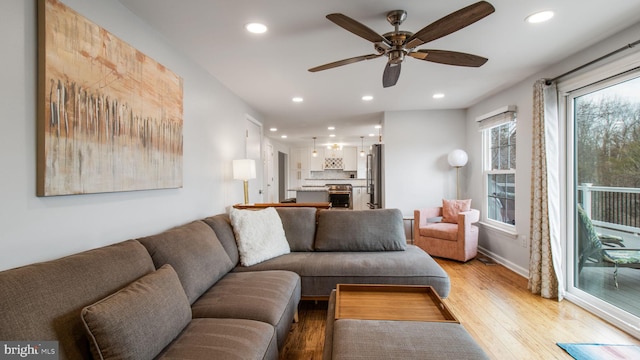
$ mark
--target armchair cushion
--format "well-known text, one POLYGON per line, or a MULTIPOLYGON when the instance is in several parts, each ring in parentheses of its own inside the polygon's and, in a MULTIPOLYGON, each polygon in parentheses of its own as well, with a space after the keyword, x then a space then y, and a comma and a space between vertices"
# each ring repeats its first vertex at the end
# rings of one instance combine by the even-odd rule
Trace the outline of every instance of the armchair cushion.
POLYGON ((457 240, 458 232, 458 225, 449 223, 429 223, 424 227, 420 227, 419 231, 419 235, 429 237, 455 241, 457 240))
POLYGON ((458 213, 468 211, 471 209, 471 199, 461 200, 449 200, 443 199, 442 202, 443 203, 442 210, 442 222, 449 223, 458 223, 458 213))

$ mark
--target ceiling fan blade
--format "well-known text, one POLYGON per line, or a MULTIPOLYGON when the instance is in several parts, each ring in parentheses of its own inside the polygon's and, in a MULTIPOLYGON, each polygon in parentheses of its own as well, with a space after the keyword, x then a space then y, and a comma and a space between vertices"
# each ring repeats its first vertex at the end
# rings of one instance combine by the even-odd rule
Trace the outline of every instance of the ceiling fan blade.
POLYGON ((373 59, 383 55, 381 54, 369 54, 341 60, 333 62, 312 68, 308 69, 309 72, 315 72, 329 69, 358 62, 360 61, 373 59))
POLYGON ((390 87, 396 85, 400 75, 401 69, 401 64, 391 64, 388 62, 384 70, 383 75, 383 87, 385 88, 390 87))
POLYGON ((365 39, 371 42, 376 43, 382 42, 383 43, 389 43, 386 39, 368 27, 353 19, 345 15, 338 13, 334 13, 326 16, 329 20, 348 31, 365 39))
POLYGON ((472 67, 479 67, 486 63, 488 59, 483 57, 471 54, 459 52, 442 50, 432 50, 422 49, 417 51, 409 53, 408 55, 414 58, 427 61, 450 65, 472 67))
POLYGON ((404 45, 408 48, 413 48, 455 32, 493 13, 495 9, 491 4, 485 1, 480 1, 450 14, 432 23, 411 36, 404 45))

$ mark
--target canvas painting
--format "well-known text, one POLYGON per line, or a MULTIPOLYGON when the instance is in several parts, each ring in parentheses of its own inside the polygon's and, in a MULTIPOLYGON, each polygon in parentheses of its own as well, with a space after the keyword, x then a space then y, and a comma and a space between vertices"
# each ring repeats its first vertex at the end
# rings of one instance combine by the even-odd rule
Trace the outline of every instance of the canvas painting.
POLYGON ((182 187, 183 121, 183 83, 181 78, 167 68, 63 4, 56 0, 39 0, 38 7, 38 112, 37 196, 48 196, 172 188, 182 187))

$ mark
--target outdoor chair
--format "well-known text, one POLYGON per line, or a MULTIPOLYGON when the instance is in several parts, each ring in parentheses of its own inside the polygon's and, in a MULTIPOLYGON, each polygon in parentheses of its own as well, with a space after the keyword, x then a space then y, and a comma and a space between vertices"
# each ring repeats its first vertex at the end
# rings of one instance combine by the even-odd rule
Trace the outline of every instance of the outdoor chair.
POLYGON ((614 280, 616 288, 618 288, 618 268, 624 267, 640 269, 640 249, 629 249, 625 247, 622 238, 615 236, 597 234, 591 220, 579 203, 577 207, 578 215, 578 235, 579 273, 584 266, 614 267, 614 280))

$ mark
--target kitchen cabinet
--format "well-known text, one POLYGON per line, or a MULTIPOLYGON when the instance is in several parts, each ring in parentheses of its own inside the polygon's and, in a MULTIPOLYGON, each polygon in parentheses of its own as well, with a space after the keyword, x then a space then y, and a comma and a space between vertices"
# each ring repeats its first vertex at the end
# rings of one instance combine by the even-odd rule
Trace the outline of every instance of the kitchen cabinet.
POLYGON ((352 204, 354 210, 364 210, 369 208, 367 204, 369 199, 369 195, 367 194, 366 187, 362 186, 353 187, 352 192, 352 204))
POLYGON ((289 172, 289 188, 298 188, 302 186, 305 179, 310 177, 310 148, 295 148, 290 151, 289 172))
POLYGON ((343 155, 343 171, 357 171, 358 152, 356 147, 344 147, 342 151, 343 155))
POLYGON ((291 169, 306 170, 310 169, 310 154, 311 150, 308 148, 296 148, 291 150, 290 167, 291 169))
POLYGON ((357 160, 357 178, 360 179, 366 179, 366 168, 367 156, 359 156, 359 154, 358 153, 357 160))
MULTIPOLYGON (((325 157, 324 149, 322 148, 316 148, 317 153, 317 157, 310 156, 310 165, 309 169, 312 171, 323 171, 324 169, 325 157)), ((314 150, 310 150, 309 153, 314 150)))
POLYGON ((323 149, 324 151, 324 157, 327 158, 343 158, 343 149, 339 148, 336 149, 332 148, 330 149, 323 149))

